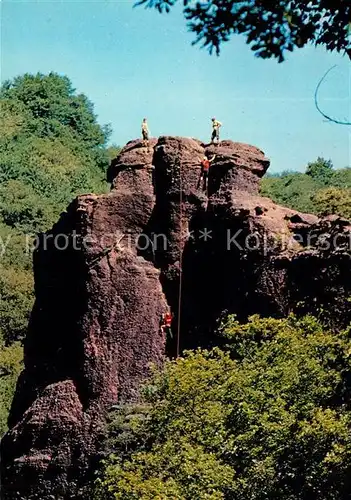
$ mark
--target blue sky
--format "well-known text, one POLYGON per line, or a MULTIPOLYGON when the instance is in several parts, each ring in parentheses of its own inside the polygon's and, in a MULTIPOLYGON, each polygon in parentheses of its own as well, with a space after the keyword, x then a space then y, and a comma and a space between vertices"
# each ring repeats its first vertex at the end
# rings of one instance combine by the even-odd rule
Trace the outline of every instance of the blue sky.
POLYGON ((77 90, 88 95, 94 104, 100 123, 111 123, 113 130, 111 141, 121 145, 140 135, 140 121, 147 116, 152 135, 178 135, 208 140, 210 133, 210 117, 215 116, 223 123, 222 138, 253 144, 261 148, 271 160, 271 171, 290 169, 303 170, 307 163, 320 156, 332 159, 336 168, 351 164, 351 127, 340 126, 326 122, 316 111, 313 99, 315 87, 324 73, 334 64, 338 65, 321 88, 321 103, 326 111, 341 119, 351 119, 350 97, 351 69, 349 60, 339 55, 327 53, 322 49, 308 48, 291 53, 285 63, 257 59, 245 44, 243 37, 236 37, 223 47, 220 57, 212 56, 198 46, 191 46, 192 36, 187 30, 180 9, 162 16, 155 11, 146 11, 142 8, 132 9, 133 1, 35 1, 1 0, 1 79, 5 80, 26 72, 32 73, 53 71, 69 76, 77 90))

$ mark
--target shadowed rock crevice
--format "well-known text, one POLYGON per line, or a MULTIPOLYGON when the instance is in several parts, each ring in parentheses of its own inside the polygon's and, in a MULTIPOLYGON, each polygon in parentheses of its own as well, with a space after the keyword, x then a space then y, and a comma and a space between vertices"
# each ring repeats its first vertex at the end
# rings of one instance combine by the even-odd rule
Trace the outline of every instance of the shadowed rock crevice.
POLYGON ((117 402, 136 401, 141 382, 149 375, 150 362, 161 365, 166 354, 175 355, 176 336, 179 324, 181 349, 217 345, 220 341, 214 333, 223 314, 233 313, 243 322, 252 314, 283 316, 292 311, 324 314, 332 325, 343 325, 350 321, 350 223, 338 217, 319 218, 282 207, 259 195, 259 182, 270 162, 258 148, 225 140, 218 145, 206 145, 197 140, 177 137, 162 137, 151 140, 148 150, 140 140, 130 141, 111 165, 107 176, 113 187, 108 195, 82 195, 75 200, 51 231, 41 237, 40 244, 34 255, 36 299, 25 344, 25 368, 19 379, 10 417, 10 429, 2 443, 3 497, 8 500, 31 499, 81 499, 81 489, 91 475, 103 433, 104 418, 109 407, 117 402), (210 170, 207 193, 197 188, 204 152, 209 156, 216 155, 210 170), (173 339, 165 339, 160 329, 160 318, 169 305, 174 313, 173 339), (61 249, 58 238, 67 241, 67 247, 61 249))

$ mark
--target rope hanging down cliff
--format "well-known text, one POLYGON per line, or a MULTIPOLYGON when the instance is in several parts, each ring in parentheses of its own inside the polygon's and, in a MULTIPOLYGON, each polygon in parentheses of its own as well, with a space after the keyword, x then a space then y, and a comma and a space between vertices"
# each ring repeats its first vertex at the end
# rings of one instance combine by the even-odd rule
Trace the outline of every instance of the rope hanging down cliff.
MULTIPOLYGON (((183 212, 182 177, 182 164, 183 163, 179 162, 179 182, 180 196, 179 200, 180 204, 180 216, 179 220, 180 226, 179 234, 180 238, 179 243, 179 283, 178 306, 177 330, 176 345, 176 358, 178 358, 180 353, 180 343, 181 321, 181 307, 182 285, 183 249, 183 237, 182 233, 183 223, 183 212)), ((179 152, 179 158, 180 156, 180 150, 179 152)))

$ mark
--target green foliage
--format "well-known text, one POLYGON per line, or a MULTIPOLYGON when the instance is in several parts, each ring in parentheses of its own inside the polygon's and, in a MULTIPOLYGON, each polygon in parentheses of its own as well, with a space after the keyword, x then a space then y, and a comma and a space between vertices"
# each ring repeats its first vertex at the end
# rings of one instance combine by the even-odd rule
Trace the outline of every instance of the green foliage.
POLYGON ((266 177, 261 180, 261 194, 270 198, 275 202, 288 207, 304 212, 314 212, 314 204, 312 200, 312 195, 316 190, 316 181, 311 177, 301 173, 288 173, 278 177, 266 177))
POLYGON ((1 402, 0 411, 0 437, 7 431, 7 417, 12 400, 18 376, 22 368, 22 346, 18 343, 14 343, 10 346, 6 347, 3 343, 0 343, 0 398, 1 402))
POLYGON ((0 91, 0 102, 3 111, 0 126, 0 179, 1 183, 0 202, 0 216, 5 224, 26 231, 46 230, 75 195, 83 192, 101 192, 106 190, 105 175, 109 160, 105 145, 108 137, 108 128, 100 127, 93 112, 93 106, 83 94, 76 95, 68 78, 51 73, 46 76, 41 74, 18 77, 11 82, 5 82, 0 91))
POLYGON ((107 152, 109 160, 110 161, 114 160, 119 154, 121 151, 121 147, 118 146, 114 144, 107 148, 107 152))
POLYGON ((43 197, 36 193, 32 186, 26 183, 22 180, 17 180, 11 179, 3 183, 0 187, 0 215, 2 222, 8 226, 19 229, 23 231, 37 231, 45 227, 49 227, 54 217, 55 209, 54 205, 48 199, 47 203, 43 203, 43 197))
POLYGON ((344 189, 333 187, 318 190, 313 199, 317 211, 320 215, 335 214, 339 214, 351 220, 351 188, 344 189))
POLYGON ((23 337, 32 301, 32 279, 30 275, 30 255, 26 254, 27 234, 49 229, 59 215, 76 195, 83 192, 102 192, 107 190, 105 174, 109 161, 106 145, 108 130, 97 123, 92 104, 84 95, 76 94, 68 78, 51 73, 47 75, 25 75, 4 83, 0 90, 1 117, 0 122, 0 265, 1 269, 0 286, 0 336, 8 342, 23 337))
POLYGON ((278 498, 282 500, 341 500, 351 495, 349 473, 351 462, 350 369, 351 344, 349 331, 339 333, 327 331, 313 318, 261 319, 255 316, 245 325, 241 325, 231 316, 221 330, 228 343, 226 352, 220 350, 188 352, 183 358, 167 362, 162 371, 156 371, 144 392, 145 405, 141 417, 137 411, 130 421, 121 409, 115 414, 119 424, 114 426, 114 454, 107 459, 97 482, 95 498, 129 500, 171 500, 215 499, 258 500, 278 498), (127 442, 117 440, 118 430, 130 427, 127 442))
POLYGON ((278 175, 268 176, 264 177, 261 182, 261 194, 270 198, 275 202, 300 211, 314 213, 319 215, 336 214, 346 217, 350 217, 350 210, 351 168, 347 168, 334 170, 331 161, 319 157, 316 161, 308 164, 306 173, 292 172, 284 172, 278 175))
MULTIPOLYGON (((77 94, 68 78, 54 73, 43 75, 39 73, 35 75, 26 74, 2 84, 0 91, 0 348, 10 353, 15 352, 20 359, 21 346, 18 342, 24 338, 33 301, 33 283, 30 244, 30 235, 50 228, 67 205, 76 195, 89 192, 101 193, 109 190, 105 179, 110 156, 106 144, 109 134, 109 127, 101 127, 97 122, 92 103, 82 94, 77 94)), ((0 377, 0 393, 4 399, 0 421, 1 430, 3 430, 18 371, 16 367, 10 373, 0 377)))
POLYGON ((0 266, 1 271, 0 278, 0 289, 1 293, 0 308, 0 332, 1 338, 10 343, 16 340, 24 339, 31 309, 33 305, 33 280, 32 273, 26 270, 10 267, 0 266))
MULTIPOLYGON (((221 44, 228 41, 234 33, 246 35, 247 42, 258 57, 265 58, 275 57, 281 63, 287 51, 292 51, 296 48, 301 48, 307 44, 322 45, 328 50, 346 53, 351 57, 350 29, 351 8, 349 3, 343 0, 317 0, 313 2, 294 0, 288 2, 281 0, 273 2, 269 0, 211 0, 200 2, 193 0, 183 0, 183 10, 189 29, 196 34, 195 43, 200 42, 211 51, 215 50, 219 54, 221 44)), ((155 8, 160 12, 168 12, 178 0, 138 0, 135 5, 145 5, 149 8, 155 8)))
POLYGON ((108 137, 109 131, 108 127, 103 128, 96 121, 96 117, 93 112, 93 105, 83 93, 77 95, 68 77, 52 73, 45 75, 39 73, 36 75, 27 74, 16 78, 12 81, 6 81, 2 86, 0 94, 1 101, 15 101, 18 108, 22 105, 32 119, 27 122, 24 127, 27 133, 39 137, 64 137, 74 139, 85 144, 89 148, 94 148, 105 145, 108 137))
POLYGON ((333 165, 331 160, 325 160, 324 158, 318 157, 316 161, 309 163, 306 169, 306 174, 314 179, 319 182, 324 184, 328 184, 332 178, 333 172, 333 165))

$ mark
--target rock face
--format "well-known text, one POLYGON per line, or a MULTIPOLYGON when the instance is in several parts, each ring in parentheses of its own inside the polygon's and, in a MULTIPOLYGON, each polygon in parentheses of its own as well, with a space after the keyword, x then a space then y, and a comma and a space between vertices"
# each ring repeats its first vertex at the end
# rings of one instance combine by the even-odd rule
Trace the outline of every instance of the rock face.
POLYGON ((322 219, 277 206, 270 200, 259 196, 259 181, 270 164, 262 151, 252 146, 226 141, 208 147, 196 140, 173 137, 162 137, 152 141, 148 151, 139 140, 128 143, 111 166, 108 173, 113 188, 107 196, 84 195, 75 200, 50 232, 40 236, 34 256, 36 298, 25 346, 25 369, 20 377, 10 416, 10 429, 2 443, 3 491, 5 499, 66 499, 81 498, 80 491, 94 465, 94 456, 102 436, 104 415, 111 404, 136 399, 139 384, 148 374, 150 362, 161 364, 165 354, 173 355, 179 350, 218 343, 213 331, 224 312, 235 313, 243 321, 252 313, 280 316, 293 311, 304 313, 325 310, 334 324, 351 320, 348 298, 351 291, 350 251, 351 241, 349 222, 337 217, 322 219), (205 153, 216 156, 211 167, 207 191, 199 187, 200 163, 205 153), (174 313, 173 339, 165 339, 160 330, 160 318, 169 305, 174 313))

